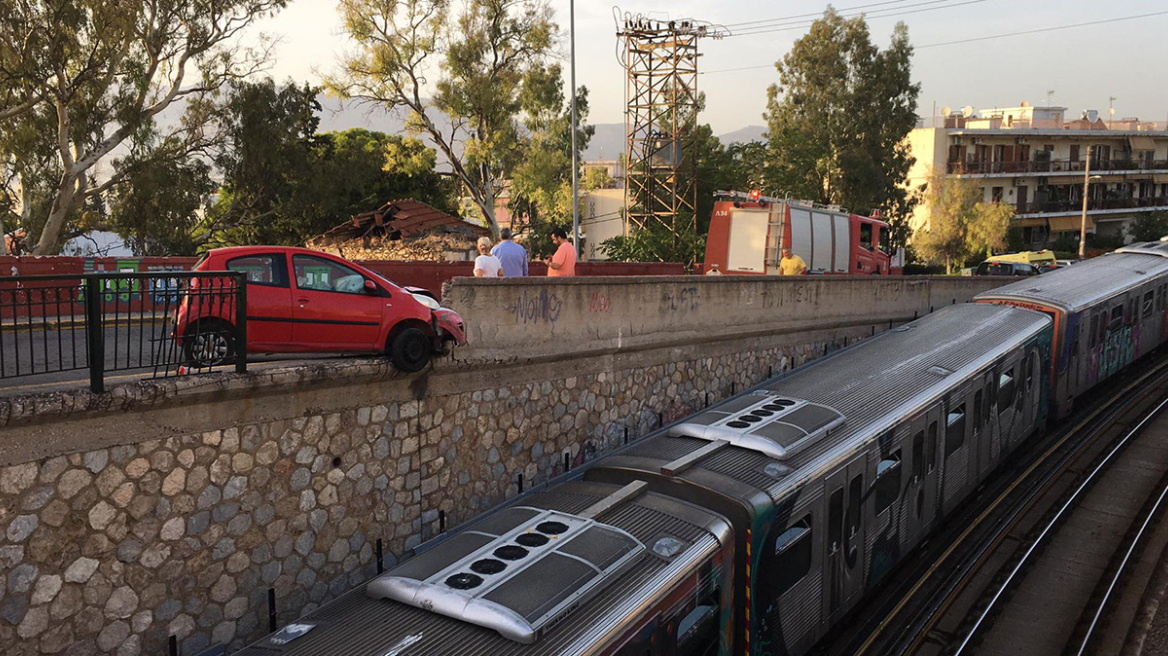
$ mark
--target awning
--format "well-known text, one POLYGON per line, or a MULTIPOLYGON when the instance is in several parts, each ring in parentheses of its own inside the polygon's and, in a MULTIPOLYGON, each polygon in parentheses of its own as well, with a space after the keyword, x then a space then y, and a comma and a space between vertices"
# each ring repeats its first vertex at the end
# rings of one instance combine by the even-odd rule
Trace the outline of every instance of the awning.
POLYGON ((1012 223, 1018 227, 1047 227, 1047 219, 1039 217, 1031 217, 1027 218, 1015 219, 1012 223))
POLYGON ((1151 137, 1143 136, 1129 136, 1128 138, 1132 151, 1155 151, 1155 142, 1151 137))
MULTIPOLYGON (((1050 232, 1054 233, 1061 232, 1078 232, 1081 228, 1081 216, 1072 216, 1068 217, 1052 217, 1048 219, 1050 227, 1050 232)), ((1086 228, 1090 230, 1094 229, 1094 221, 1089 215, 1086 220, 1086 228)))
POLYGON ((1083 184, 1084 175, 1078 175, 1076 176, 1059 176, 1049 177, 1047 184, 1050 185, 1058 185, 1083 184))
POLYGON ((1160 184, 1168 184, 1168 174, 1153 174, 1153 182, 1160 184))

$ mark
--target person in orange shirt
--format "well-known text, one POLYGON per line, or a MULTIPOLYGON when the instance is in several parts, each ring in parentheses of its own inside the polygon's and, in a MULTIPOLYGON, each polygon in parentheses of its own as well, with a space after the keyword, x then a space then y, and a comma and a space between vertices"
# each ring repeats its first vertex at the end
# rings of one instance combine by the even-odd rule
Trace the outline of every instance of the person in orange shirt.
POLYGON ((554 255, 544 259, 548 267, 547 276, 574 276, 577 257, 576 250, 568 239, 565 231, 557 228, 552 231, 551 235, 553 243, 558 247, 554 255))

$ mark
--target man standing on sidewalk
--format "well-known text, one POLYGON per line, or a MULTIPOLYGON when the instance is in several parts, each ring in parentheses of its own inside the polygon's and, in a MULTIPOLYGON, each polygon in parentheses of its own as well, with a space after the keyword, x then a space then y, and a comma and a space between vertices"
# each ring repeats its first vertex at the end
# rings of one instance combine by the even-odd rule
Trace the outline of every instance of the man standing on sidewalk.
POLYGON ((520 277, 528 275, 528 258, 527 251, 521 246, 513 241, 511 229, 503 228, 500 232, 501 241, 491 250, 491 254, 498 258, 502 263, 503 277, 520 277))
POLYGON ((544 260, 548 267, 547 276, 574 276, 577 257, 576 250, 568 239, 564 230, 556 228, 551 233, 553 243, 557 246, 556 254, 544 260))

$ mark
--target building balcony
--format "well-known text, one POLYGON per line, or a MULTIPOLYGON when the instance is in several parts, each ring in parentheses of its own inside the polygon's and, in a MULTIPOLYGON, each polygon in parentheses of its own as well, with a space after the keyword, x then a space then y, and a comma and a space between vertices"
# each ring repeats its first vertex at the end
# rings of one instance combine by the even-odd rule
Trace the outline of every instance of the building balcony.
MULTIPOLYGON (((947 173, 958 175, 1031 174, 1065 173, 1084 172, 1086 165, 1085 160, 1046 160, 1013 162, 1005 161, 979 161, 949 162, 947 166, 947 173)), ((1168 160, 1126 159, 1111 159, 1104 161, 1092 161, 1091 166, 1091 173, 1135 173, 1147 171, 1168 171, 1168 160)))
MULTIPOLYGON (((1087 207, 1089 212, 1100 212, 1130 210, 1143 210, 1148 211, 1168 209, 1168 195, 1158 197, 1100 199, 1089 199, 1087 207)), ((1015 216, 1029 215, 1074 213, 1082 211, 1082 199, 1074 200, 1050 201, 1032 201, 1015 204, 1015 216)))

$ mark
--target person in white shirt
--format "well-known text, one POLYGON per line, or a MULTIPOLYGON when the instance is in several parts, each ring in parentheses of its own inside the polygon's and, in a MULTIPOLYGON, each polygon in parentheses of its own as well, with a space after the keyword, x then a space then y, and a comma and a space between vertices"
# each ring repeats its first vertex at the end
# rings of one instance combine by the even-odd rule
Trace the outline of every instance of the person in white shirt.
POLYGON ((502 264, 498 257, 491 254, 492 243, 489 237, 480 237, 477 243, 477 249, 480 254, 476 259, 474 265, 474 277, 503 277, 503 273, 502 264))

